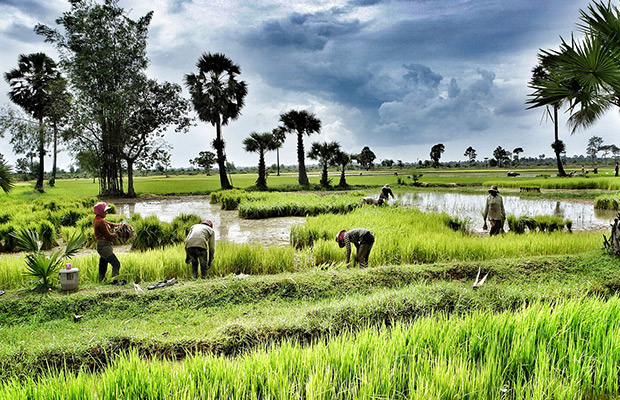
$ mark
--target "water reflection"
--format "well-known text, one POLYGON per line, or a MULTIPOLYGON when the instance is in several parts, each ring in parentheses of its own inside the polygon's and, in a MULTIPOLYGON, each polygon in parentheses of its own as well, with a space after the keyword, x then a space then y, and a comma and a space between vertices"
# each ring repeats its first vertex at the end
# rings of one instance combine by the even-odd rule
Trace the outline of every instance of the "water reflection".
MULTIPOLYGON (((546 215, 557 216, 572 220, 574 230, 585 230, 603 227, 607 227, 617 214, 616 211, 594 209, 593 204, 565 201, 534 199, 523 199, 516 196, 503 196, 505 209, 507 214, 513 214, 518 217, 524 215, 533 216, 546 215)), ((473 230, 482 231, 482 214, 484 210, 487 195, 475 195, 452 193, 412 192, 399 195, 397 201, 403 205, 414 206, 425 212, 445 212, 450 215, 470 218, 473 230)))
POLYGON ((265 245, 289 245, 290 228, 294 225, 306 222, 304 217, 289 217, 258 220, 247 220, 239 218, 237 211, 223 211, 218 204, 210 205, 208 196, 192 196, 182 198, 141 201, 133 203, 124 203, 116 202, 117 213, 124 216, 129 216, 138 213, 144 217, 154 215, 163 221, 170 222, 177 216, 181 214, 195 214, 203 218, 213 220, 217 240, 239 243, 255 243, 265 245))

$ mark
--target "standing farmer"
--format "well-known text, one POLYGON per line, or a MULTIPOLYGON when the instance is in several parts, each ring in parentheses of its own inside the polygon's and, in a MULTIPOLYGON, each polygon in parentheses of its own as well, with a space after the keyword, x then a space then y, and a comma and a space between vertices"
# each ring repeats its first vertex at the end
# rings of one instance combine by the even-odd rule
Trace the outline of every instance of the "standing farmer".
POLYGON ((193 225, 190 230, 185 241, 186 258, 185 262, 192 265, 192 274, 193 278, 198 278, 198 264, 200 264, 201 278, 206 278, 208 268, 211 266, 214 257, 215 249, 215 235, 212 221, 204 219, 201 223, 193 225))
POLYGON ((487 216, 490 222, 490 228, 489 235, 492 236, 501 232, 506 218, 502 197, 498 194, 499 192, 497 186, 493 185, 488 191, 490 194, 487 199, 483 217, 484 221, 483 229, 487 231, 487 216))
POLYGON ((381 192, 379 197, 380 201, 382 198, 384 202, 388 202, 390 195, 393 200, 395 197, 388 183, 382 187, 381 192))
MULTIPOLYGON (((118 226, 121 224, 112 223, 105 220, 106 215, 112 209, 104 202, 98 202, 93 208, 95 216, 94 223, 94 233, 97 243, 97 251, 100 256, 99 265, 99 281, 104 283, 107 270, 108 263, 112 264, 112 279, 119 274, 121 263, 113 252, 112 241, 118 236, 114 233, 111 233, 110 229, 118 226)), ((122 285, 126 283, 125 279, 120 281, 113 279, 111 282, 112 285, 122 285)))
POLYGON ((357 250, 357 260, 362 268, 368 267, 368 261, 369 255, 374 243, 375 239, 371 231, 364 228, 357 228, 350 231, 343 230, 336 236, 336 240, 341 248, 346 246, 346 263, 350 263, 351 247, 351 243, 353 243, 357 250))

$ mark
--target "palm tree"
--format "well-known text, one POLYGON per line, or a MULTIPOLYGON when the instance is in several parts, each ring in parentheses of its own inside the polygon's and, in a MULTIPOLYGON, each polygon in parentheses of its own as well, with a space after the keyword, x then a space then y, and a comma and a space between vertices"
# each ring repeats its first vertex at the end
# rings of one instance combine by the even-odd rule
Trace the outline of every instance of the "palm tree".
POLYGON ((46 141, 44 119, 47 115, 48 107, 54 100, 54 95, 51 89, 55 82, 61 79, 56 62, 43 53, 35 53, 27 55, 22 54, 18 58, 18 67, 5 73, 5 79, 10 86, 9 96, 10 100, 21 107, 39 121, 39 129, 37 141, 39 160, 38 174, 35 189, 39 191, 43 191, 45 145, 46 141))
MULTIPOLYGON (((540 101, 547 96, 547 92, 545 88, 551 86, 555 88, 570 84, 570 81, 563 80, 554 70, 556 67, 556 56, 550 55, 539 54, 540 64, 535 67, 532 71, 532 78, 529 86, 534 89, 533 98, 527 102, 535 104, 527 108, 529 109, 541 106, 540 101)), ((558 176, 567 176, 561 160, 561 153, 563 146, 559 138, 558 110, 567 99, 560 97, 553 102, 545 105, 545 115, 549 117, 554 123, 554 136, 555 140, 552 144, 556 157, 556 162, 558 170, 558 176), (553 110, 551 113, 549 106, 553 110)))
POLYGON ((519 154, 525 151, 523 149, 522 147, 518 147, 513 150, 514 158, 515 161, 518 167, 519 161, 519 154))
POLYGON ((280 176, 280 164, 279 151, 283 144, 286 138, 286 129, 280 126, 277 127, 272 130, 272 134, 276 140, 278 144, 277 149, 276 147, 277 155, 277 176, 280 176))
POLYGON ((297 134, 297 150, 299 174, 298 181, 300 185, 305 186, 309 185, 308 177, 307 177, 304 159, 305 155, 304 151, 303 138, 304 135, 310 135, 314 133, 319 133, 321 128, 321 122, 314 114, 304 110, 300 111, 295 110, 291 110, 286 113, 280 115, 280 121, 283 125, 284 129, 288 132, 297 134))
POLYGON ((319 161, 322 168, 322 172, 320 184, 325 187, 329 187, 328 172, 328 167, 334 163, 335 156, 340 152, 340 144, 334 141, 335 142, 328 142, 320 143, 316 142, 312 143, 311 149, 307 154, 309 158, 319 161))
POLYGON ((277 149, 278 142, 272 133, 260 133, 252 132, 243 142, 244 150, 248 152, 254 152, 259 154, 258 174, 258 178, 256 181, 256 185, 259 189, 263 190, 267 188, 266 181, 266 172, 264 155, 266 151, 271 151, 277 149))
POLYGON ((11 171, 11 167, 7 164, 0 153, 0 187, 5 193, 9 193, 13 187, 13 179, 11 171))
POLYGON ((221 127, 227 125, 230 120, 235 120, 240 116, 247 90, 247 83, 236 79, 240 72, 240 67, 223 54, 217 53, 204 53, 197 62, 198 73, 186 74, 185 82, 191 94, 194 107, 200 119, 213 125, 216 129, 216 137, 211 144, 217 152, 217 161, 219 169, 221 188, 226 189, 233 188, 229 182, 226 171, 226 157, 224 149, 225 143, 222 138, 221 127))
POLYGON ((333 160, 334 164, 335 164, 341 168, 341 172, 339 184, 338 186, 342 187, 346 187, 347 185, 346 181, 345 172, 347 166, 351 161, 351 156, 345 152, 339 150, 335 155, 333 160))

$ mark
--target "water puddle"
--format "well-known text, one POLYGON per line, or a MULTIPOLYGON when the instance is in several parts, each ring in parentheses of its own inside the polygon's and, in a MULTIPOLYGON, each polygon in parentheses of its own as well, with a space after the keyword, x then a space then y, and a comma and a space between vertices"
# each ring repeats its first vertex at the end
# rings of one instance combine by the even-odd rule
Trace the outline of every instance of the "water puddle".
MULTIPOLYGON (((587 230, 603 228, 607 228, 617 214, 617 211, 595 209, 592 203, 586 203, 537 199, 523 199, 516 196, 503 196, 504 206, 507 214, 513 214, 518 217, 523 215, 532 216, 546 215, 557 216, 573 221, 573 230, 587 230)), ((445 212, 450 215, 469 218, 472 223, 471 228, 476 231, 482 231, 482 216, 488 195, 478 195, 438 192, 412 192, 399 194, 397 200, 399 204, 416 207, 425 212, 445 212)))
POLYGON ((208 196, 191 196, 182 198, 140 201, 129 203, 122 203, 118 201, 114 203, 118 214, 129 217, 138 212, 143 217, 154 215, 158 217, 161 221, 170 222, 180 214, 194 214, 213 221, 217 241, 223 241, 239 243, 270 245, 289 245, 290 228, 296 224, 305 223, 305 217, 289 217, 254 220, 242 219, 238 217, 238 211, 222 211, 219 204, 210 204, 208 196))

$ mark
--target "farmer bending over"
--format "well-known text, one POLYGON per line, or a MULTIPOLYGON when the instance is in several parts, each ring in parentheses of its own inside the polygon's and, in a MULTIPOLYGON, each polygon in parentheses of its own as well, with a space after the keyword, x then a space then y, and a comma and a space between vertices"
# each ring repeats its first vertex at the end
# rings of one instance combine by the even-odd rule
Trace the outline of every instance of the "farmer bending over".
POLYGON ((201 223, 193 225, 190 230, 185 241, 186 258, 185 262, 192 265, 192 274, 193 278, 198 278, 198 264, 200 264, 201 278, 205 279, 208 269, 211 265, 214 257, 215 249, 215 235, 212 221, 204 219, 201 223))
POLYGON ((375 239, 371 231, 364 228, 357 228, 350 231, 343 230, 336 236, 336 240, 341 248, 346 246, 346 263, 350 263, 351 247, 351 243, 353 243, 357 250, 357 262, 359 262, 361 267, 364 268, 368 266, 368 261, 369 255, 374 243, 375 239))
POLYGON ((384 200, 382 201, 386 202, 388 201, 390 196, 391 196, 393 200, 395 197, 388 183, 382 187, 381 192, 379 198, 379 200, 384 200))

